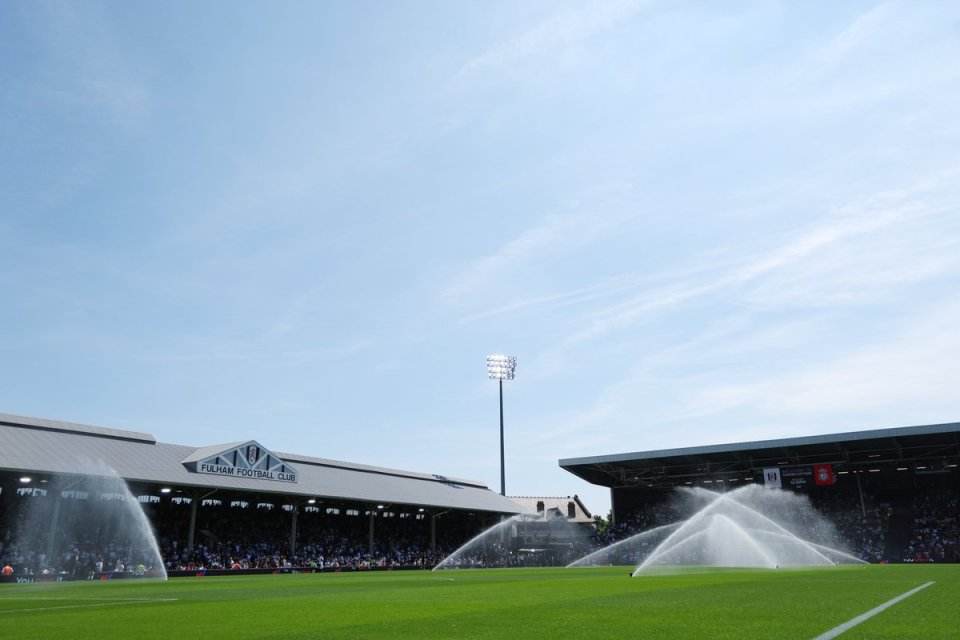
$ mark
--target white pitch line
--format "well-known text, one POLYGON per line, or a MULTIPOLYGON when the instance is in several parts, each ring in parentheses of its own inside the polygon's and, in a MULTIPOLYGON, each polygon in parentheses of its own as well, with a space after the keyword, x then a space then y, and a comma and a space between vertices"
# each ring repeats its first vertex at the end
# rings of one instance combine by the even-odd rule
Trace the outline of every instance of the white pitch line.
MULTIPOLYGON (((129 604, 143 604, 178 601, 174 598, 154 599, 137 599, 125 598, 106 602, 94 602, 82 604, 70 605, 64 605, 48 607, 39 607, 23 609, 13 609, 0 611, 0 614, 14 614, 18 613, 43 611, 78 608, 88 608, 120 605, 129 604)), ((70 600, 70 598, 31 598, 14 598, 18 600, 40 601, 49 600, 70 600)), ((78 600, 104 600, 96 598, 89 599, 81 598, 78 600)))
POLYGON ((901 601, 934 584, 933 580, 924 584, 896 597, 885 603, 830 630, 821 635, 817 636, 812 640, 830 640, 834 638, 869 619, 901 601))
POLYGON ((176 601, 176 598, 154 598, 132 597, 94 597, 46 596, 14 596, 6 599, 6 601, 79 601, 102 602, 118 603, 127 602, 153 602, 176 601))

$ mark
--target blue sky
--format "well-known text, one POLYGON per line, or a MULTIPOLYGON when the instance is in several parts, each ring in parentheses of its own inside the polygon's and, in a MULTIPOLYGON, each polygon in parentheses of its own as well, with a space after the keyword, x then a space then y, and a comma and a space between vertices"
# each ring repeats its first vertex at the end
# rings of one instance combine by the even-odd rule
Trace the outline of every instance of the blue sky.
POLYGON ((447 2, 12 2, 0 8, 0 411, 151 432, 161 441, 201 446, 251 438, 270 449, 475 479, 499 490, 497 384, 486 379, 485 355, 504 352, 518 357, 517 379, 505 384, 507 491, 513 495, 582 495, 589 509, 606 514, 609 494, 558 469, 561 458, 960 420, 960 7, 951 2, 447 2))

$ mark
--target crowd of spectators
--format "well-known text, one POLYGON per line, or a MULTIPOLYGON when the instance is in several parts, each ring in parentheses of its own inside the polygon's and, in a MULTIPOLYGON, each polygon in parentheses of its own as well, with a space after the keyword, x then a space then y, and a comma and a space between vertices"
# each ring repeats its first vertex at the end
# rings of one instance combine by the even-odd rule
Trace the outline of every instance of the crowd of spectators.
POLYGON ((445 547, 440 542, 436 552, 431 551, 428 531, 398 531, 382 527, 377 531, 371 550, 367 518, 330 517, 321 522, 310 522, 299 528, 296 543, 291 551, 291 525, 288 519, 265 518, 260 513, 261 523, 252 529, 239 525, 234 529, 226 519, 217 529, 201 529, 192 550, 182 540, 166 534, 160 538, 160 548, 168 570, 204 568, 208 569, 309 567, 319 568, 430 567, 437 562, 445 547))
POLYGON ((65 509, 59 511, 55 523, 45 513, 35 514, 43 517, 21 517, 5 525, 0 536, 0 562, 13 568, 17 575, 32 576, 58 575, 71 578, 86 577, 95 572, 126 571, 145 571, 149 568, 157 568, 156 553, 151 549, 150 538, 132 534, 136 527, 127 519, 91 519, 84 516, 84 509, 65 509))
POLYGON ((378 510, 374 514, 337 508, 333 514, 316 509, 297 514, 296 540, 292 541, 293 515, 280 509, 230 508, 225 507, 200 510, 193 548, 189 549, 185 542, 188 536, 182 514, 165 514, 156 520, 173 524, 157 531, 161 550, 167 569, 218 568, 273 568, 296 567, 340 568, 407 567, 430 567, 470 536, 479 532, 484 526, 482 521, 454 513, 447 513, 440 517, 432 538, 430 516, 420 516, 416 513, 393 513, 378 510), (373 520, 373 543, 371 547, 371 516, 373 520))
POLYGON ((878 504, 869 494, 861 497, 835 492, 828 494, 826 498, 821 496, 816 502, 817 509, 836 530, 839 547, 864 561, 875 563, 884 560, 888 530, 892 509, 889 504, 878 504))
MULTIPOLYGON (((151 512, 159 550, 132 535, 130 528, 102 522, 93 527, 78 526, 84 511, 62 512, 53 544, 47 536, 20 536, 10 522, 0 522, 0 566, 9 567, 19 575, 64 574, 74 578, 94 576, 102 572, 127 571, 216 569, 349 568, 433 567, 469 539, 493 523, 467 514, 452 513, 439 521, 432 535, 430 519, 412 514, 299 512, 295 540, 291 540, 294 514, 280 510, 220 507, 200 509, 192 547, 186 545, 188 510, 151 512), (371 545, 371 518, 375 523, 371 545)), ((567 546, 555 546, 545 553, 543 548, 519 548, 496 539, 457 558, 460 564, 478 566, 522 566, 565 563, 645 532, 670 525, 682 518, 682 510, 674 500, 640 504, 629 516, 597 528, 590 537, 571 539, 567 546)), ((889 549, 892 506, 837 491, 819 496, 813 505, 836 532, 840 547, 868 562, 884 562, 889 549)), ((899 557, 914 562, 959 562, 960 522, 957 493, 924 493, 913 500, 909 543, 899 557)), ((642 560, 663 536, 639 537, 607 560, 628 565, 642 560)))
POLYGON ((960 505, 956 493, 945 495, 924 495, 914 498, 912 506, 914 515, 909 543, 902 556, 906 562, 960 562, 960 505))
POLYGON ((358 569, 378 567, 433 567, 444 552, 440 549, 435 553, 421 543, 391 536, 375 544, 372 553, 366 540, 337 537, 337 527, 333 527, 319 540, 310 540, 297 545, 294 553, 290 551, 289 535, 269 536, 269 527, 265 527, 264 536, 258 540, 245 537, 219 541, 203 536, 190 550, 183 541, 161 537, 159 544, 160 556, 148 546, 129 541, 118 544, 92 545, 85 539, 77 539, 68 544, 65 552, 47 556, 44 538, 12 543, 12 533, 7 529, 0 544, 0 564, 13 567, 17 575, 63 575, 72 578, 92 577, 105 572, 148 572, 162 568, 166 570, 282 568, 343 568, 358 569))
MULTIPOLYGON (((822 542, 868 562, 880 562, 884 558, 887 530, 891 512, 889 505, 878 504, 868 496, 861 502, 857 496, 837 492, 818 497, 812 505, 823 521, 816 528, 822 542)), ((607 548, 619 542, 631 541, 611 550, 616 552, 604 557, 604 561, 627 564, 639 564, 674 529, 669 526, 683 521, 702 505, 690 500, 662 500, 638 505, 633 511, 608 526, 598 529, 593 542, 597 549, 607 548), (637 535, 648 531, 648 536, 637 535)))

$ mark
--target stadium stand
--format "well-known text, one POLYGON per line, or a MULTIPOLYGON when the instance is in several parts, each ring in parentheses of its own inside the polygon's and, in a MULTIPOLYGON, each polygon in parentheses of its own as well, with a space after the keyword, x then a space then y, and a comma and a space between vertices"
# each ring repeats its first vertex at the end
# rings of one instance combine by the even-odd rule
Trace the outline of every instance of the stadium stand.
POLYGON ((601 534, 597 544, 609 544, 646 529, 676 521, 679 515, 671 510, 671 497, 677 487, 700 487, 721 493, 752 482, 807 494, 813 505, 834 524, 849 550, 868 562, 958 562, 958 517, 957 498, 960 493, 960 422, 785 439, 729 444, 559 460, 561 467, 590 482, 610 488, 612 501, 611 523, 601 534))
POLYGON ((243 564, 264 569, 321 562, 354 568, 398 565, 428 566, 445 550, 507 516, 521 512, 521 507, 477 481, 270 451, 254 440, 198 447, 160 443, 151 434, 0 414, 0 561, 9 562, 19 572, 77 575, 142 567, 150 554, 111 525, 91 526, 88 511, 118 509, 131 502, 126 490, 139 502, 159 540, 163 561, 169 568, 243 564))
POLYGON ((0 564, 14 573, 1 579, 49 575, 80 578, 149 572, 152 555, 117 525, 90 524, 89 509, 120 509, 131 500, 95 483, 111 468, 126 484, 157 536, 162 565, 172 574, 202 571, 363 570, 430 567, 466 541, 504 517, 519 514, 508 548, 493 547, 463 559, 477 566, 561 564, 639 532, 676 521, 681 516, 673 499, 676 487, 698 486, 721 492, 747 483, 776 484, 783 490, 801 492, 835 526, 848 551, 869 562, 960 562, 960 471, 960 424, 938 425, 567 460, 559 464, 576 475, 611 489, 613 507, 609 520, 596 530, 590 513, 577 496, 504 498, 478 482, 269 451, 253 440, 199 448, 162 444, 147 434, 0 414, 0 564), (29 518, 44 524, 39 535, 21 535, 29 518), (572 536, 567 525, 586 528, 592 536, 572 536))

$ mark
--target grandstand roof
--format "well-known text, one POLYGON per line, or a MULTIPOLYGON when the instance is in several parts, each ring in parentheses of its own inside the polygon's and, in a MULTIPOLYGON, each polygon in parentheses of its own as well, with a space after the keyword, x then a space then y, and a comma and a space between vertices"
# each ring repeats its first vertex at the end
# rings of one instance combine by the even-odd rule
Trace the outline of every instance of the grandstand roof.
POLYGON ((481 482, 430 474, 357 464, 301 455, 266 451, 254 441, 199 447, 160 443, 150 434, 96 427, 52 420, 0 414, 0 470, 19 474, 80 475, 106 475, 113 472, 128 482, 165 486, 186 491, 215 489, 230 492, 340 499, 350 501, 471 510, 499 513, 517 513, 521 511, 517 504, 489 489, 481 482), (238 477, 197 472, 197 464, 248 445, 260 448, 272 462, 279 461, 295 480, 284 482, 256 477, 238 477))
POLYGON ((670 486, 694 479, 732 477, 747 473, 756 473, 767 467, 799 466, 817 464, 833 464, 836 469, 855 468, 896 468, 908 462, 914 463, 912 469, 919 473, 955 469, 960 459, 960 423, 946 423, 740 443, 736 443, 565 459, 559 460, 559 466, 594 484, 610 487, 643 486, 670 486))

